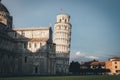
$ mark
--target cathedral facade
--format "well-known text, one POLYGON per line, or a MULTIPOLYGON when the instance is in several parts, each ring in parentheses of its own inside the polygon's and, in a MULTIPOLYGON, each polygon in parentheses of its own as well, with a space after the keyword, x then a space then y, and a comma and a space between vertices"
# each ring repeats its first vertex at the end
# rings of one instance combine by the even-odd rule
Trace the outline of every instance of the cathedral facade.
POLYGON ((70 46, 71 34, 71 24, 69 23, 70 17, 69 15, 65 14, 61 14, 57 15, 57 22, 55 23, 54 30, 54 41, 53 38, 52 29, 50 26, 46 27, 32 28, 12 28, 12 17, 6 7, 0 2, 0 75, 55 75, 58 73, 68 73, 69 61, 70 46))

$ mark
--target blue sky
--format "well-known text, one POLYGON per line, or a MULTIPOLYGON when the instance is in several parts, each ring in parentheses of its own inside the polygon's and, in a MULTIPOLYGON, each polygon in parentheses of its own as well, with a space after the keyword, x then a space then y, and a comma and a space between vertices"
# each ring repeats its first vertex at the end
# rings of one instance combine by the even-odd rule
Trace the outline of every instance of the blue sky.
POLYGON ((71 20, 70 21, 72 25, 72 32, 71 51, 71 60, 85 61, 95 59, 97 59, 101 61, 104 61, 111 57, 116 56, 120 56, 120 4, 120 0, 2 0, 2 2, 8 9, 13 17, 14 22, 13 20, 14 27, 42 27, 51 25, 53 28, 56 21, 56 15, 62 13, 66 13, 70 15, 71 16, 71 20), (59 9, 63 9, 62 11, 59 9))

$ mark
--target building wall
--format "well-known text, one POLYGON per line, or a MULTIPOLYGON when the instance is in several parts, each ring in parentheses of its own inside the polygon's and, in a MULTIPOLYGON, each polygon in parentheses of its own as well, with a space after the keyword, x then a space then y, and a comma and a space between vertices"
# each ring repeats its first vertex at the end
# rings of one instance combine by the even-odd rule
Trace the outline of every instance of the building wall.
MULTIPOLYGON (((3 31, 0 32, 0 42, 3 42, 0 45, 0 65, 0 73, 1 77, 3 75, 55 75, 56 73, 56 60, 55 49, 56 45, 52 42, 52 32, 50 27, 45 27, 47 28, 31 29, 16 29, 16 32, 15 30, 3 31), (42 38, 40 34, 35 34, 37 33, 41 33, 43 37, 42 38), (20 33, 25 33, 24 35, 20 33), (29 31, 29 36, 27 35, 29 31), (32 39, 30 36, 32 36, 33 35, 32 39)), ((3 29, 2 27, 1 25, 1 29, 3 29)), ((4 28, 6 27, 4 26, 3 26, 4 28)))
POLYGON ((12 34, 12 37, 20 42, 24 43, 22 45, 23 47, 21 51, 22 53, 22 72, 23 74, 34 75, 32 74, 37 75, 48 75, 52 74, 51 75, 55 74, 55 68, 54 66, 56 65, 55 58, 55 47, 51 39, 52 35, 51 28, 49 27, 45 27, 47 28, 27 28, 17 29, 13 29, 17 32, 17 36, 15 32, 13 34, 12 32, 9 34, 12 34), (54 57, 49 57, 52 55, 54 57), (52 66, 54 67, 51 67, 52 66))
POLYGON ((18 70, 19 72, 19 66, 18 68, 19 64, 16 62, 18 61, 18 57, 16 57, 20 54, 16 52, 16 47, 14 46, 17 46, 16 41, 10 37, 7 33, 8 33, 8 31, 12 30, 12 15, 11 17, 7 9, 1 2, 0 0, 0 76, 5 75, 17 74, 18 70))
POLYGON ((20 65, 19 67, 20 63, 18 63, 18 61, 19 57, 18 59, 19 53, 15 50, 19 48, 16 48, 17 45, 15 40, 10 37, 5 30, 7 29, 3 29, 7 26, 3 25, 0 25, 0 29, 1 27, 0 32, 0 76, 5 75, 9 75, 18 74, 18 73, 20 69, 20 65))
POLYGON ((117 74, 115 75, 120 74, 120 58, 118 57, 119 58, 114 58, 108 59, 110 60, 106 62, 106 67, 108 70, 109 68, 111 72, 110 73, 108 73, 112 75, 117 74))
POLYGON ((46 42, 48 41, 52 43, 51 37, 52 37, 52 33, 50 29, 52 28, 49 27, 45 27, 47 28, 38 28, 34 29, 33 27, 33 29, 31 28, 25 29, 27 28, 19 29, 13 29, 16 30, 17 34, 18 35, 14 35, 13 33, 15 39, 16 39, 20 40, 24 42, 23 47, 27 49, 32 52, 35 52, 40 49, 44 47, 45 50, 46 46, 46 42), (51 35, 49 35, 50 33, 51 35))

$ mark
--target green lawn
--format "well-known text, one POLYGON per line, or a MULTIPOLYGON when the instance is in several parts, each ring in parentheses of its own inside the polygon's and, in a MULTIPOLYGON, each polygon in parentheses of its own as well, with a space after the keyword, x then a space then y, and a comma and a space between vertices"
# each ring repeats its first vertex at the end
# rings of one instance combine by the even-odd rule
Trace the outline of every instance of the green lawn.
POLYGON ((34 76, 32 77, 14 77, 4 78, 0 78, 0 80, 120 80, 120 76, 59 76, 45 77, 34 76))

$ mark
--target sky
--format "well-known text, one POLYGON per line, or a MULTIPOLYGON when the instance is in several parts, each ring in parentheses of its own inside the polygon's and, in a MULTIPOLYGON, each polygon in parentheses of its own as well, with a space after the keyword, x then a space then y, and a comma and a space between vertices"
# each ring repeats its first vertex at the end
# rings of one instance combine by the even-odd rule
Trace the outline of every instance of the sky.
POLYGON ((107 61, 109 57, 110 58, 116 56, 120 56, 120 4, 120 0, 2 0, 2 2, 8 9, 10 13, 13 17, 13 25, 15 28, 29 27, 45 27, 50 26, 53 28, 56 21, 56 15, 60 14, 61 13, 66 13, 70 15, 71 16, 70 21, 70 22, 72 25, 71 45, 70 61, 73 61, 71 60, 82 62, 91 60, 95 59, 101 61, 107 61))

